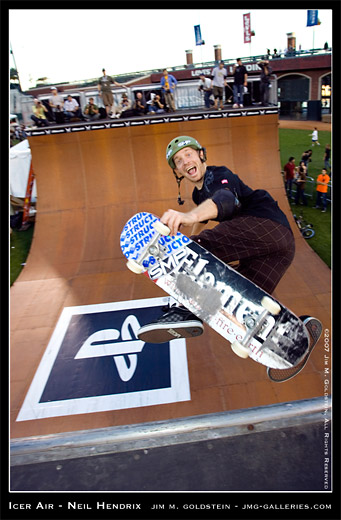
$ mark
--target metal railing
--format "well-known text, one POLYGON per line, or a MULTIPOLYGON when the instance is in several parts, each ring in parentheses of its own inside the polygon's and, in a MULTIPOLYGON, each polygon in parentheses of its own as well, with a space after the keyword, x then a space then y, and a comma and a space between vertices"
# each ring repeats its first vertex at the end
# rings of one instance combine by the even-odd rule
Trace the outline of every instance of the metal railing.
MULTIPOLYGON (((258 61, 262 59, 278 60, 317 55, 331 54, 333 49, 329 48, 327 50, 321 49, 316 49, 280 52, 275 55, 273 53, 258 55, 246 56, 241 58, 242 62, 246 63, 251 62, 258 61)), ((163 69, 148 69, 150 70, 128 72, 117 74, 108 74, 115 77, 118 82, 127 82, 149 76, 152 74, 162 73, 163 69)), ((218 62, 216 59, 208 62, 198 62, 190 65, 186 64, 166 67, 169 72, 172 72, 185 69, 199 68, 203 67, 207 68, 216 66, 218 62)), ((76 80, 69 82, 65 82, 53 83, 54 86, 63 85, 83 87, 88 86, 97 85, 98 77, 88 79, 76 80)), ((237 58, 233 58, 228 58, 223 60, 226 65, 234 64, 237 58)), ((44 86, 48 86, 53 85, 50 83, 44 83, 44 86)))

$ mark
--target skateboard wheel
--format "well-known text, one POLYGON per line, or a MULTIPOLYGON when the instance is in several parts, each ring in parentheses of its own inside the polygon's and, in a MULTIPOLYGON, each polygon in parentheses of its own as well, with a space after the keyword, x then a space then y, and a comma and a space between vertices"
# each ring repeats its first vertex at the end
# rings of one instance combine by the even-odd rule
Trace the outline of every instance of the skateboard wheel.
POLYGON ((231 348, 235 354, 242 358, 246 359, 249 355, 250 351, 248 347, 237 341, 235 341, 231 344, 231 348))
POLYGON ((164 224, 160 221, 155 221, 153 225, 153 226, 156 231, 162 235, 167 236, 170 234, 170 229, 164 224))
POLYGON ((130 270, 136 274, 142 274, 145 270, 145 268, 133 260, 128 260, 128 261, 126 264, 129 270, 130 270))
POLYGON ((266 296, 265 296, 262 298, 261 305, 273 315, 276 315, 280 313, 281 309, 280 305, 276 302, 270 298, 266 296))

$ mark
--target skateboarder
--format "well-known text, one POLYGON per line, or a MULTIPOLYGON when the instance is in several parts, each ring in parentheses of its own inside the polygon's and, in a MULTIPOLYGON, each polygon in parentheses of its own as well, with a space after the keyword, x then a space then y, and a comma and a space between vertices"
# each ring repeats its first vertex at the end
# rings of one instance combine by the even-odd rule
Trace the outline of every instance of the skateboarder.
MULTIPOLYGON (((180 181, 185 178, 193 185, 192 197, 196 207, 187 213, 170 209, 162 215, 161 221, 169 227, 172 235, 176 234, 182 226, 192 226, 192 239, 227 264, 238 260, 238 265, 235 269, 262 289, 271 294, 290 265, 294 257, 295 249, 295 241, 288 220, 275 201, 267 191, 261 189, 253 190, 248 186, 235 174, 225 166, 207 166, 206 151, 195 138, 188 136, 178 136, 167 145, 166 158, 176 178, 179 188, 179 196, 178 201, 182 202, 180 195, 180 181), (210 219, 219 223, 212 229, 202 229, 210 219)), ((184 307, 174 306, 165 310, 164 314, 155 322, 141 328, 138 334, 156 330, 165 332, 164 341, 169 341, 168 329, 176 330, 196 326, 203 328, 201 321, 184 307)))

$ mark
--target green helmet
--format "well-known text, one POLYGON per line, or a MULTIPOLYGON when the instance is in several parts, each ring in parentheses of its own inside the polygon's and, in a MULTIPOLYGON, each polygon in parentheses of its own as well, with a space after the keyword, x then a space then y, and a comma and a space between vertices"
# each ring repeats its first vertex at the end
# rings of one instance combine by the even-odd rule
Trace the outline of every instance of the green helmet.
POLYGON ((190 147, 200 151, 203 148, 200 144, 195 138, 188 136, 178 136, 171 141, 168 145, 166 151, 166 158, 169 165, 172 169, 175 169, 175 165, 173 159, 174 155, 180 150, 186 147, 190 147))

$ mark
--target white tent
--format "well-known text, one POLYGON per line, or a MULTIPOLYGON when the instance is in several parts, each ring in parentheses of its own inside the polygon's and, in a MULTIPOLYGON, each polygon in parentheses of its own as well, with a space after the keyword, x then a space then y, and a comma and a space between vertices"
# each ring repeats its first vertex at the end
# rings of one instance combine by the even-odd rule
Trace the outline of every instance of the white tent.
MULTIPOLYGON (((31 161, 31 151, 27 139, 10 148, 10 195, 17 197, 24 198, 26 194, 27 184, 31 161)), ((34 181, 32 193, 32 202, 36 202, 37 194, 35 181, 34 181)))

